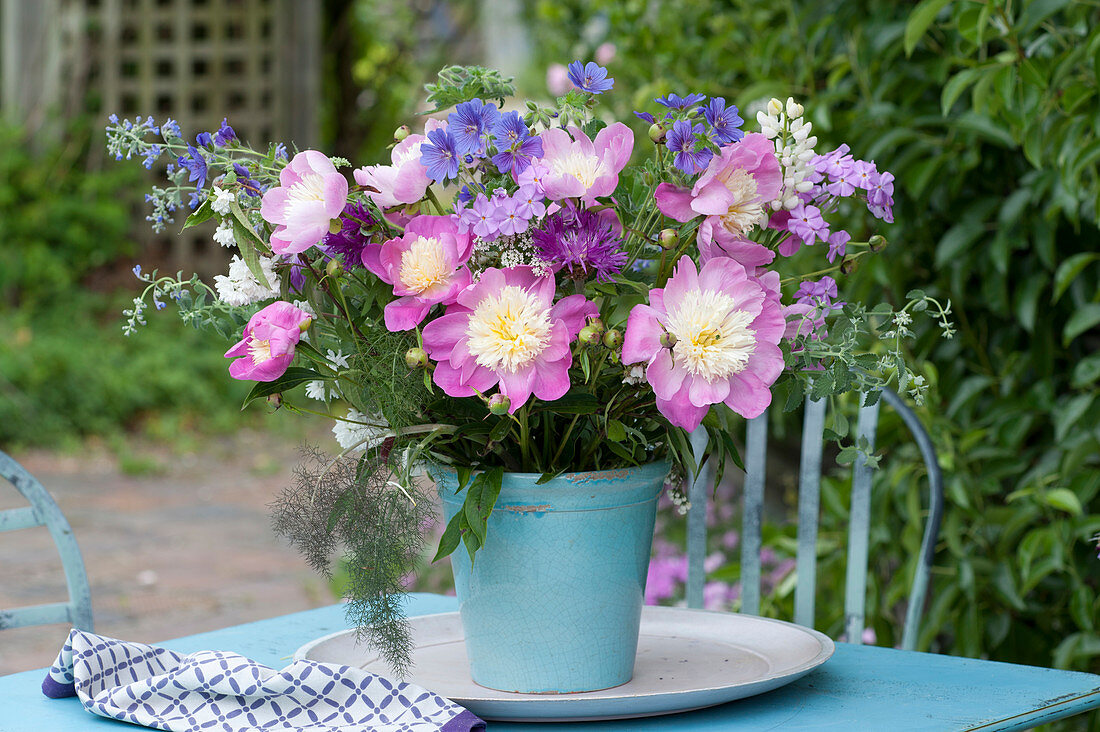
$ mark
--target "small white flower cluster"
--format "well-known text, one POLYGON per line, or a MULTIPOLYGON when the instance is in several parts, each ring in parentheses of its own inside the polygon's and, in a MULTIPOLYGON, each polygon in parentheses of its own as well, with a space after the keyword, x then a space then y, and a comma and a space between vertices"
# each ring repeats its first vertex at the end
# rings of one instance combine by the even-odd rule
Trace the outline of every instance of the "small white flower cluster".
POLYGON ((213 197, 211 201, 211 207, 214 212, 223 216, 230 214, 232 205, 236 200, 234 192, 231 190, 223 189, 215 185, 212 190, 213 197))
POLYGON ((373 419, 351 407, 347 412, 345 420, 337 420, 332 429, 332 433, 342 449, 354 452, 363 452, 367 449, 377 446, 392 433, 379 423, 383 420, 373 419))
POLYGON ((645 366, 639 363, 627 367, 626 372, 623 378, 623 383, 634 386, 641 385, 646 383, 645 370, 645 366))
POLYGON ((127 317, 127 321, 123 328, 124 335, 128 336, 136 331, 137 326, 147 324, 144 316, 144 312, 147 306, 142 296, 133 298, 133 308, 124 310, 123 313, 127 317))
POLYGON ((268 283, 261 283, 255 278, 245 262, 238 256, 234 255, 230 263, 228 275, 219 275, 214 278, 219 300, 231 305, 240 307, 276 297, 279 293, 279 281, 273 269, 274 258, 260 257, 260 267, 268 283))
POLYGON ((540 257, 529 232, 524 232, 513 235, 500 236, 490 242, 479 238, 475 239, 474 254, 472 263, 475 269, 475 278, 485 269, 499 263, 500 268, 507 268, 519 266, 531 266, 536 276, 548 276, 551 272, 550 264, 540 257))
POLYGON ((691 507, 691 503, 682 485, 673 486, 668 488, 668 496, 672 503, 678 514, 682 516, 687 514, 691 507))
POLYGON ((771 202, 771 207, 775 210, 783 209, 792 210, 800 203, 799 193, 809 193, 814 184, 808 179, 812 169, 810 162, 816 154, 814 148, 818 139, 811 134, 812 124, 802 118, 804 108, 789 96, 785 105, 777 98, 770 99, 766 111, 757 112, 757 120, 764 135, 774 141, 777 156, 781 164, 783 175, 783 186, 777 199, 771 202))
POLYGON ((232 224, 228 221, 222 221, 219 224, 213 236, 214 241, 226 248, 234 246, 236 244, 233 232, 232 224))
MULTIPOLYGON (((326 382, 322 380, 315 380, 307 383, 306 392, 307 397, 319 401, 328 401, 328 399, 336 399, 342 396, 335 382, 330 385, 326 393, 326 382)), ((334 351, 328 348, 326 356, 328 361, 334 370, 349 367, 348 358, 340 351, 334 351)))

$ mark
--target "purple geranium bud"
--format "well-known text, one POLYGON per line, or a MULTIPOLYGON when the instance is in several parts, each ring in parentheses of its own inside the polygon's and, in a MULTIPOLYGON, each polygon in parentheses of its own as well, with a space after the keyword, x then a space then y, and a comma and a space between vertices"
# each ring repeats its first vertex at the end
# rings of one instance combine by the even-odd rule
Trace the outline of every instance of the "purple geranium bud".
POLYGON ((209 147, 213 145, 213 138, 210 132, 201 132, 196 135, 196 145, 200 147, 209 147))
POLYGON ((236 139, 235 131, 227 124, 227 118, 223 118, 220 128, 214 135, 213 140, 215 145, 219 147, 224 147, 230 142, 236 139))

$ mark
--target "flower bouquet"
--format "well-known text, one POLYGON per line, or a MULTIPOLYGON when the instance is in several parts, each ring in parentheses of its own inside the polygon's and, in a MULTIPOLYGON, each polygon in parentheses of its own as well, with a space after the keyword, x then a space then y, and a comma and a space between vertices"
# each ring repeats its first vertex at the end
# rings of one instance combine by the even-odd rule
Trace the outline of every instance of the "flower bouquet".
MULTIPOLYGON (((946 307, 916 291, 899 307, 840 302, 834 273, 848 274, 860 259, 886 247, 882 235, 857 241, 833 220, 865 210, 877 221, 892 222, 892 175, 850 155, 847 145, 822 153, 801 104, 771 99, 755 113, 758 131, 747 131, 738 109, 719 97, 669 94, 628 124, 600 118, 597 101, 615 84, 594 62, 568 68, 573 89, 551 104, 513 104, 511 80, 481 67, 449 67, 427 89, 428 117, 421 133, 398 129, 389 164, 358 166, 315 150, 290 151, 281 144, 250 148, 227 123, 188 142, 175 122, 111 120, 107 146, 118 158, 139 156, 149 168, 166 156, 168 185, 150 192, 152 226, 162 230, 185 204, 191 209, 183 228, 216 220, 215 241, 236 249, 227 273, 213 281, 135 272, 147 287, 128 312, 127 333, 142 323, 149 301, 159 308, 173 298, 184 320, 227 336, 230 377, 257 382, 246 400, 267 399, 276 409, 329 415, 341 451, 333 459, 312 451, 275 507, 275 524, 324 572, 336 553, 347 557, 349 618, 400 673, 409 667, 410 642, 400 598, 433 511, 416 477, 425 465, 437 479, 448 517, 435 559, 454 553, 462 605, 520 615, 501 587, 527 581, 479 579, 478 572, 532 566, 558 554, 550 535, 514 535, 505 517, 546 515, 561 484, 583 487, 569 512, 579 515, 622 490, 624 505, 640 505, 640 544, 587 546, 598 597, 625 586, 625 644, 635 641, 656 496, 663 482, 683 506, 682 480, 700 470, 688 433, 702 428, 717 481, 728 460, 739 461, 733 435, 740 419, 756 417, 777 397, 791 410, 803 401, 858 390, 871 402, 890 381, 919 401, 926 387, 901 356, 913 313, 931 309, 949 335, 946 307), (624 556, 631 579, 600 574, 624 556), (869 333, 880 339, 871 351, 861 344, 869 333), (535 558, 511 554, 525 544, 535 558), (504 497, 516 480, 519 499, 504 497)), ((624 518, 572 528, 573 535, 609 541, 624 518)), ((505 633, 495 621, 481 631, 500 656, 505 633)), ((514 633, 517 644, 552 622, 542 615, 514 633)), ((844 455, 855 460, 861 446, 844 444, 844 455)), ((585 619, 564 628, 576 636, 585 619)), ((546 597, 524 584, 522 594, 546 597)))

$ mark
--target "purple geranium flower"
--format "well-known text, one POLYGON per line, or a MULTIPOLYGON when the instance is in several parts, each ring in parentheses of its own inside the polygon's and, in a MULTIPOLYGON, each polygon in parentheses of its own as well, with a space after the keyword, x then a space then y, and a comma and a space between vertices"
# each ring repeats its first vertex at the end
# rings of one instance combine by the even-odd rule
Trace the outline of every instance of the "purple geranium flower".
POLYGON ((349 202, 345 207, 340 218, 341 228, 338 232, 326 234, 322 241, 322 246, 328 253, 342 257, 345 268, 350 269, 362 266, 362 252, 371 240, 370 234, 362 232, 364 228, 370 229, 376 222, 368 208, 357 202, 349 202))
POLYGON ((420 161, 427 169, 428 176, 439 183, 458 176, 460 166, 456 140, 449 129, 433 129, 428 135, 428 141, 422 144, 420 161))
POLYGON ((721 146, 744 138, 744 132, 738 128, 745 122, 739 115, 736 105, 727 108, 724 98, 716 97, 710 99, 709 103, 703 109, 704 116, 707 122, 711 127, 715 142, 721 146))
POLYGON ((705 94, 691 93, 682 98, 675 94, 670 94, 666 97, 655 98, 654 102, 673 110, 683 110, 703 102, 706 98, 705 94))
POLYGON ((635 111, 634 113, 636 117, 652 125, 656 121, 654 117, 651 113, 635 111))
POLYGON ((210 132, 201 132, 196 135, 196 145, 200 147, 209 147, 213 146, 213 138, 210 132))
POLYGON ((228 125, 227 118, 223 118, 219 129, 214 133, 213 140, 214 144, 219 147, 224 147, 232 141, 238 139, 232 127, 228 125))
POLYGON ((564 267, 574 279, 583 280, 595 273, 597 281, 610 281, 625 265, 627 254, 621 247, 621 239, 612 222, 586 209, 577 210, 569 206, 547 218, 540 230, 533 231, 532 238, 541 258, 555 267, 564 267))
POLYGON ((589 62, 582 67, 581 61, 577 60, 568 65, 568 78, 574 85, 584 91, 594 94, 600 94, 613 88, 614 80, 607 77, 608 71, 594 62, 589 62))
POLYGON ((667 148, 671 151, 677 153, 673 163, 678 169, 689 175, 697 173, 706 168, 714 153, 708 148, 697 149, 697 141, 699 137, 705 134, 705 127, 702 123, 692 126, 690 122, 683 120, 677 120, 674 124, 666 139, 667 148))
POLYGON ((177 161, 179 165, 189 171, 189 176, 188 181, 195 183, 197 189, 202 189, 205 185, 207 174, 207 162, 196 147, 188 145, 188 156, 180 156, 177 161))
POLYGON ((500 118, 493 128, 493 134, 499 152, 491 159, 500 172, 518 174, 524 171, 534 159, 541 158, 544 153, 542 139, 538 137, 532 137, 518 112, 511 111, 500 118))
POLYGON ((483 103, 480 99, 476 98, 470 101, 458 105, 448 118, 448 130, 455 142, 455 148, 459 154, 479 156, 484 154, 486 138, 493 129, 500 117, 500 113, 495 106, 483 103))

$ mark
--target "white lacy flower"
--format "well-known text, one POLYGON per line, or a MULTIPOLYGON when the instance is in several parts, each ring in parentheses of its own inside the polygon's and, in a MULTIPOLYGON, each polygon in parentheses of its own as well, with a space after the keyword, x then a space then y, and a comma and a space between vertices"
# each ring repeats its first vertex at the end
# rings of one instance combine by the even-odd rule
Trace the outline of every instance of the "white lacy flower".
POLYGON ((373 419, 354 409, 349 409, 345 418, 352 421, 337 420, 332 429, 333 435, 342 448, 354 452, 363 452, 367 449, 378 445, 391 434, 389 430, 378 424, 382 421, 373 419), (361 424, 365 422, 372 424, 361 424))
POLYGON ((349 368, 348 357, 343 354, 342 350, 334 352, 332 349, 328 349, 326 354, 328 362, 335 368, 349 368))
POLYGON ((214 241, 224 247, 230 247, 236 244, 231 223, 227 221, 222 221, 218 226, 213 236, 214 241))
POLYGON ((315 380, 307 383, 305 393, 307 397, 319 401, 326 401, 326 393, 325 382, 321 380, 315 380))
POLYGON ((233 306, 245 306, 279 296, 279 284, 273 269, 273 259, 269 257, 259 257, 261 269, 267 280, 266 287, 255 278, 245 262, 238 256, 234 255, 230 263, 228 275, 219 275, 214 278, 219 300, 233 306))
POLYGON ((307 301, 301 300, 294 300, 292 303, 294 306, 307 313, 311 318, 315 320, 317 319, 317 315, 311 304, 307 301))
POLYGON ((214 212, 223 215, 230 214, 232 205, 235 201, 235 195, 232 190, 226 190, 214 185, 213 190, 214 198, 211 203, 211 207, 214 212))

